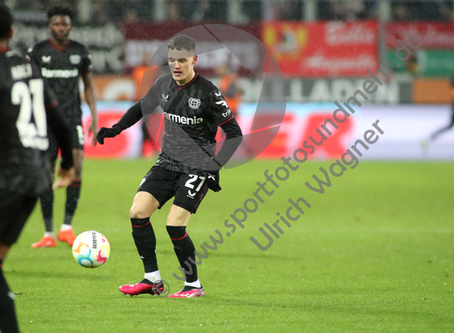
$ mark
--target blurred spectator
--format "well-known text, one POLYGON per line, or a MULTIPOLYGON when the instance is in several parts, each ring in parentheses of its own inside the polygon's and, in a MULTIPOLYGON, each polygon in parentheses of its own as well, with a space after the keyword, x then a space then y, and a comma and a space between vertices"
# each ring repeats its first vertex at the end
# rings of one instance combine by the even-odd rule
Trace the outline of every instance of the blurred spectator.
POLYGON ((317 4, 318 19, 323 20, 344 20, 348 21, 372 18, 376 16, 376 7, 377 3, 376 1, 356 0, 320 0, 317 4))
POLYGON ((407 1, 395 0, 391 2, 392 8, 392 18, 396 21, 452 21, 453 17, 452 13, 453 7, 453 1, 431 0, 421 0, 407 1))
POLYGON ((256 22, 261 20, 263 16, 262 14, 263 12, 262 5, 261 1, 247 0, 246 0, 242 2, 241 9, 243 14, 247 19, 248 21, 252 22, 256 22))
POLYGON ((139 21, 139 16, 136 9, 135 9, 132 8, 125 11, 124 15, 121 20, 123 24, 134 23, 135 23, 139 21))
POLYGON ((106 0, 96 0, 98 1, 94 1, 92 9, 93 11, 93 18, 92 22, 95 24, 103 25, 109 22, 109 17, 107 11, 105 7, 106 0))
POLYGON ((394 7, 393 14, 393 20, 398 21, 410 21, 411 19, 410 12, 406 4, 404 3, 399 3, 394 7))
POLYGON ((177 22, 181 20, 180 13, 180 6, 178 5, 178 1, 169 1, 167 5, 167 14, 168 19, 166 19, 170 22, 177 22))
POLYGON ((262 0, 263 16, 263 20, 271 21, 274 20, 303 20, 303 2, 300 0, 284 0, 280 1, 276 0, 262 0))
POLYGON ((120 24, 123 18, 123 14, 126 9, 126 8, 130 8, 125 0, 112 0, 105 3, 105 9, 109 16, 109 20, 115 24, 120 24))
POLYGON ((209 21, 226 22, 228 19, 228 9, 226 0, 187 0, 185 1, 178 1, 178 3, 181 3, 181 18, 186 21, 198 22, 201 21, 209 21))

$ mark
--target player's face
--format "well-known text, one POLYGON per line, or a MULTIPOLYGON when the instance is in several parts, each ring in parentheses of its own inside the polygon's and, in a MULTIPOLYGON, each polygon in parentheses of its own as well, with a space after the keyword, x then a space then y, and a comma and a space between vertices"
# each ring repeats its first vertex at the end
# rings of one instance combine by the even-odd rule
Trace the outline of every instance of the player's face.
POLYGON ((197 60, 197 55, 194 55, 193 52, 189 51, 185 49, 179 50, 173 49, 169 49, 168 54, 168 61, 174 80, 181 86, 186 84, 191 81, 195 74, 193 67, 197 60))
POLYGON ((71 28, 71 20, 69 16, 55 15, 50 19, 49 28, 54 39, 60 43, 65 43, 69 35, 71 28))

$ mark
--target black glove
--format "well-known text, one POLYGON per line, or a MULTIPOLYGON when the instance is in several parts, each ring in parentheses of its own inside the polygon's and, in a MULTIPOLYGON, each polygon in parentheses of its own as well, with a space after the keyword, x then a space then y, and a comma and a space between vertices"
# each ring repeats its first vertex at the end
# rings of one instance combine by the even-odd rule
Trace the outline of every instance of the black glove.
POLYGON ((114 128, 108 128, 102 127, 98 132, 96 138, 98 142, 102 145, 104 144, 104 139, 107 138, 112 138, 118 135, 119 133, 118 129, 114 128))
POLYGON ((215 192, 217 192, 221 190, 221 188, 219 184, 220 180, 220 178, 219 171, 207 171, 207 184, 209 188, 210 189, 215 192))

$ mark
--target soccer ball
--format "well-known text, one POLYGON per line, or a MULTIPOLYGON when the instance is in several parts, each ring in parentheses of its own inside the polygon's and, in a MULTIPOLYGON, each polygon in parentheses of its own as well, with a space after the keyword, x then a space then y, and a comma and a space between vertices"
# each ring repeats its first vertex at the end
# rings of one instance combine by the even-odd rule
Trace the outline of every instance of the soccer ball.
POLYGON ((96 231, 90 230, 91 231, 86 231, 77 236, 73 244, 72 251, 74 257, 77 263, 84 267, 89 268, 94 268, 98 267, 102 265, 106 262, 109 257, 110 253, 110 245, 106 237, 100 233, 96 231))

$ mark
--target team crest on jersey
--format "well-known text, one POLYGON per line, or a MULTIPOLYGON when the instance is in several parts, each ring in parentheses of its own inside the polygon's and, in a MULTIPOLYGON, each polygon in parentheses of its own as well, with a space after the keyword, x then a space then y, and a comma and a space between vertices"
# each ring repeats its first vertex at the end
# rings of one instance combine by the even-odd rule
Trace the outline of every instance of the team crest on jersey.
POLYGON ((190 108, 194 109, 198 109, 199 108, 201 104, 201 100, 200 99, 192 98, 193 97, 189 98, 188 103, 190 108))
POLYGON ((76 65, 80 63, 81 59, 80 55, 74 54, 76 55, 72 55, 69 57, 71 64, 72 64, 76 65))
POLYGON ((44 56, 43 54, 42 59, 43 63, 50 63, 51 59, 51 56, 44 56))

